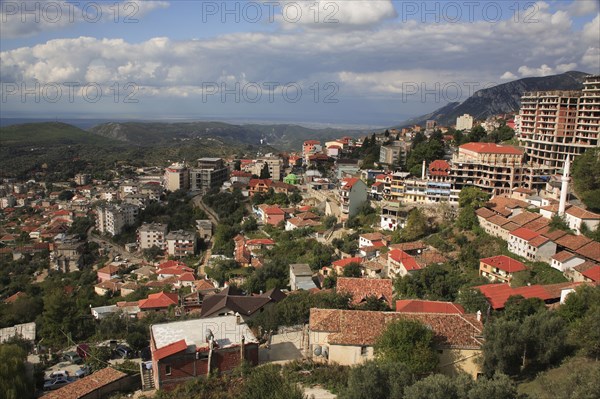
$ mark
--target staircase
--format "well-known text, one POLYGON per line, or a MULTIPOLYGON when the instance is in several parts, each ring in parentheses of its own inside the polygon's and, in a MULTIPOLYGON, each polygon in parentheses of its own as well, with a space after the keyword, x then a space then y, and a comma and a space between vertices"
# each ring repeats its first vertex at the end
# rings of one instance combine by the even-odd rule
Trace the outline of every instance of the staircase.
POLYGON ((146 363, 141 363, 140 366, 142 382, 142 391, 146 391, 153 390, 155 387, 153 377, 153 372, 152 368, 146 368, 146 363))

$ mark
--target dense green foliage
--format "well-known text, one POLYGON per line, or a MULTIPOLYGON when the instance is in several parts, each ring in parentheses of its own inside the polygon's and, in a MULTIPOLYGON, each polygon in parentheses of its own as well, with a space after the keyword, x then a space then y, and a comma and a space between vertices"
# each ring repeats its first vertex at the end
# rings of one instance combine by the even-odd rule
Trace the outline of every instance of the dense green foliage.
POLYGON ((407 218, 405 227, 401 229, 397 229, 392 236, 392 242, 397 243, 408 242, 416 240, 432 233, 434 229, 429 220, 419 208, 413 208, 409 213, 407 218))
POLYGON ((437 365, 438 361, 438 357, 434 345, 434 334, 432 330, 419 321, 406 319, 402 319, 389 323, 375 344, 375 353, 378 359, 388 362, 397 362, 404 363, 409 372, 415 374, 424 374, 433 371, 437 365))
POLYGON ((26 363, 27 355, 25 351, 17 345, 5 344, 0 344, 0 397, 7 399, 24 399, 33 398, 34 386, 27 376, 26 363))
POLYGON ((459 270, 448 265, 435 265, 435 264, 415 272, 411 275, 400 277, 394 282, 395 291, 400 298, 415 298, 431 300, 454 301, 460 288, 467 282, 465 278, 459 270))
POLYGON ((600 212, 600 174, 596 172, 600 169, 600 148, 589 148, 584 154, 575 158, 572 169, 572 175, 575 188, 585 204, 593 211, 600 212), (592 174, 591 171, 597 171, 592 174))

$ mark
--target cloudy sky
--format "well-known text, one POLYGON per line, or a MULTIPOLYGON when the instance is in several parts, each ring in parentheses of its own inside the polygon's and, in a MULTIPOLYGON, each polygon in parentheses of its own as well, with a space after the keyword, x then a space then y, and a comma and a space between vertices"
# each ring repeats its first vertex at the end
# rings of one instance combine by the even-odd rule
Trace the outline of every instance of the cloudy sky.
POLYGON ((437 2, 380 0, 240 1, 110 1, 104 2, 0 1, 0 76, 2 100, 0 116, 42 118, 193 119, 245 120, 387 126, 433 110, 450 101, 462 101, 478 89, 528 76, 543 76, 574 70, 600 74, 600 17, 597 0, 534 2, 504 1, 443 1, 437 2))

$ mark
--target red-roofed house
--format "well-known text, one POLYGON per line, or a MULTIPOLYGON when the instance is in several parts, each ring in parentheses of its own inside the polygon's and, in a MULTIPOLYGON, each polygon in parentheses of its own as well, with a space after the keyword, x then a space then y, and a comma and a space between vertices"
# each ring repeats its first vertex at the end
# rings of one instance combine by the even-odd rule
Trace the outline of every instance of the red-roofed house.
POLYGON ((547 285, 535 285, 512 288, 508 283, 483 285, 474 288, 478 289, 488 300, 493 308, 496 310, 504 308, 505 304, 509 297, 519 295, 525 298, 538 298, 549 304, 560 301, 563 291, 572 289, 582 283, 575 282, 573 283, 562 283, 547 285))
POLYGON ((492 257, 481 259, 480 258, 479 275, 486 277, 493 282, 509 283, 512 278, 514 273, 527 270, 526 266, 521 262, 504 255, 500 255, 492 257))
POLYGON ((576 266, 585 262, 584 259, 568 251, 562 251, 557 253, 552 257, 552 261, 551 266, 556 269, 564 273, 569 271, 576 266))
POLYGON ((260 219, 263 224, 267 224, 275 226, 284 221, 285 219, 285 212, 278 206, 264 204, 258 205, 258 215, 260 219))
POLYGON ((147 299, 139 300, 139 307, 141 311, 154 311, 167 310, 171 306, 177 306, 179 303, 179 301, 177 293, 169 293, 159 292, 161 293, 150 294, 147 299))
POLYGON ((97 271, 97 276, 98 282, 110 281, 112 279, 118 277, 118 272, 122 269, 119 265, 110 263, 112 264, 110 264, 98 270, 97 271))
POLYGON ((270 179, 251 179, 249 183, 249 193, 250 197, 257 193, 264 193, 268 192, 272 184, 272 180, 270 179))
POLYGON ((577 234, 581 234, 581 228, 584 223, 589 231, 593 231, 597 229, 600 224, 600 215, 586 210, 576 206, 571 206, 566 210, 564 215, 567 223, 570 229, 574 230, 577 234))
POLYGON ((544 236, 527 228, 520 228, 509 232, 508 250, 516 255, 521 256, 532 261, 540 261, 550 263, 552 256, 556 254, 557 247, 556 243, 544 236))
POLYGON ((361 180, 357 178, 346 178, 341 180, 340 185, 339 194, 342 214, 347 218, 350 218, 357 214, 360 207, 368 200, 368 189, 365 183, 361 180))
POLYGON ((405 300, 396 300, 396 312, 409 313, 432 313, 455 314, 464 314, 465 310, 461 305, 450 302, 409 299, 405 300))
POLYGON ((393 279, 399 276, 404 276, 411 273, 421 269, 421 268, 414 257, 399 249, 393 249, 388 253, 387 264, 387 270, 385 274, 388 278, 393 279))
MULTIPOLYGON (((332 262, 332 264, 331 269, 335 271, 338 275, 342 275, 345 268, 352 263, 356 263, 360 264, 363 262, 363 258, 357 257, 351 257, 332 262)), ((327 267, 324 268, 327 269, 327 267)))
POLYGON ((449 175, 450 171, 450 166, 448 162, 443 160, 435 160, 429 164, 429 175, 432 176, 441 176, 445 177, 449 175))
POLYGON ((351 295, 352 304, 358 305, 366 301, 369 296, 374 297, 379 300, 385 302, 390 307, 392 306, 393 292, 392 280, 390 279, 353 278, 342 277, 338 277, 337 282, 336 289, 338 293, 346 293, 351 295))
POLYGON ((591 282, 600 282, 600 265, 597 265, 593 267, 582 272, 581 274, 585 277, 584 281, 591 282))

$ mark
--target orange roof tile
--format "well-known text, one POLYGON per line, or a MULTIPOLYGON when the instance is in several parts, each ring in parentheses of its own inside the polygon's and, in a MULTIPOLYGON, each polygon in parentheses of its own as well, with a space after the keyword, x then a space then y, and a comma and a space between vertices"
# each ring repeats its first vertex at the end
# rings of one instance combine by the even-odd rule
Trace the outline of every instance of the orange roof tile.
POLYGON ((461 305, 450 302, 409 299, 405 300, 396 300, 396 312, 417 313, 435 313, 458 314, 464 314, 465 310, 461 305))
POLYGON ((336 267, 340 267, 344 268, 348 266, 349 264, 354 263, 362 263, 363 259, 364 258, 358 257, 350 257, 352 258, 347 258, 339 260, 332 262, 332 265, 336 267))
POLYGON ((504 145, 500 145, 492 143, 486 143, 473 142, 464 144, 459 147, 460 149, 464 149, 480 153, 505 154, 523 155, 523 151, 514 146, 504 145))
POLYGON ((79 379, 63 387, 48 393, 43 397, 46 399, 79 399, 85 397, 92 397, 92 394, 97 391, 93 396, 100 395, 100 390, 107 385, 115 382, 127 376, 128 375, 111 367, 107 367, 81 379, 79 379))
POLYGON ((484 263, 491 266, 495 267, 508 273, 513 273, 521 271, 527 270, 526 266, 521 262, 519 261, 504 255, 499 255, 497 256, 481 259, 480 258, 480 262, 484 263))
POLYGON ((153 359, 157 361, 173 355, 177 353, 181 352, 187 349, 187 344, 184 338, 180 340, 175 342, 174 342, 163 347, 155 350, 152 355, 153 359))
POLYGON ((600 265, 596 265, 596 266, 590 268, 582 272, 581 274, 594 282, 600 282, 600 265))
POLYGON ((520 228, 511 232, 510 231, 510 235, 520 238, 526 241, 530 241, 534 238, 539 236, 539 234, 531 230, 524 228, 520 228))
POLYGON ((388 279, 351 278, 343 277, 338 277, 336 287, 338 293, 347 293, 351 295, 353 303, 358 304, 364 301, 369 295, 386 301, 391 308, 392 304, 393 288, 392 280, 388 279))
POLYGON ((147 299, 140 300, 139 305, 140 309, 166 308, 172 305, 178 305, 178 295, 175 293, 169 293, 159 292, 161 293, 150 294, 147 299))

